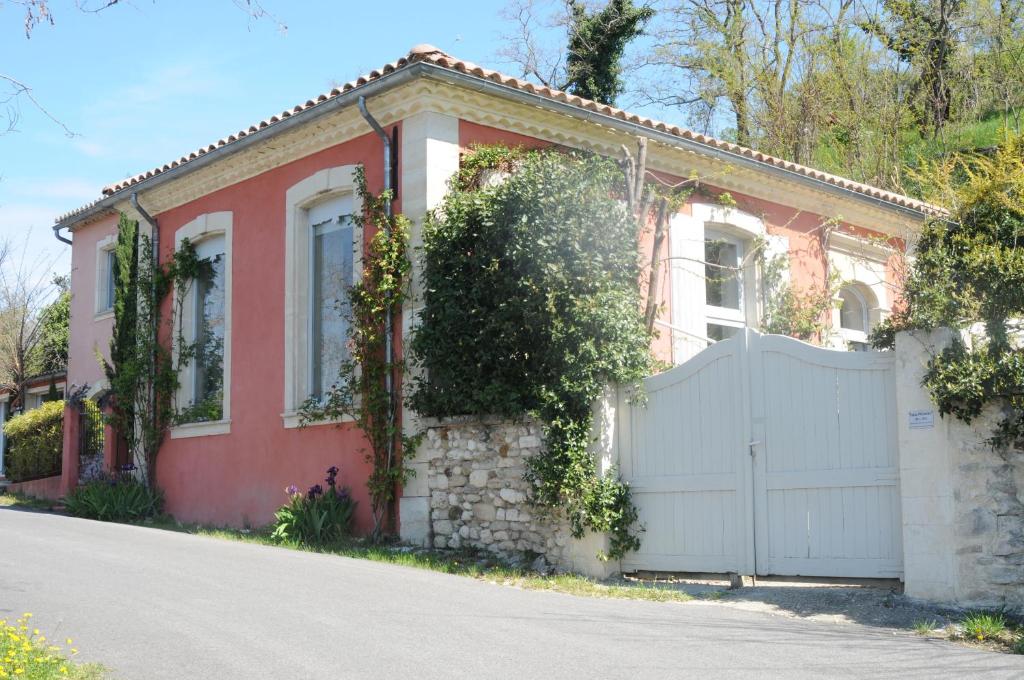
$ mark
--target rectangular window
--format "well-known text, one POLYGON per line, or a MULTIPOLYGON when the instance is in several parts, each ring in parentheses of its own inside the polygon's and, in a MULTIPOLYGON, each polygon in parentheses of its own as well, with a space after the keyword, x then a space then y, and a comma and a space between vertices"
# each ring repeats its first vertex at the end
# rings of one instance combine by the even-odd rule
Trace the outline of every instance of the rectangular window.
POLYGON ((225 312, 225 267, 226 261, 223 236, 202 240, 196 248, 200 261, 200 270, 194 282, 194 335, 192 339, 195 348, 192 393, 192 408, 194 412, 189 420, 194 422, 220 420, 223 416, 225 312))
POLYGON ((321 400, 338 381, 342 364, 349 356, 347 343, 351 309, 348 294, 354 279, 355 225, 352 214, 352 199, 349 194, 312 206, 308 211, 309 227, 311 231, 311 287, 310 380, 311 396, 321 400))
POLYGON ((740 242, 710 232, 705 239, 705 259, 706 305, 734 310, 741 310, 742 294, 742 272, 740 268, 742 251, 740 242))
POLYGON ((747 324, 745 305, 745 269, 744 265, 745 241, 722 231, 706 229, 704 246, 705 306, 707 338, 713 342, 724 340, 734 335, 747 324))
POLYGON ((100 306, 102 311, 109 311, 113 309, 115 300, 115 293, 117 274, 117 260, 115 251, 112 249, 104 252, 104 284, 101 290, 102 297, 100 306))

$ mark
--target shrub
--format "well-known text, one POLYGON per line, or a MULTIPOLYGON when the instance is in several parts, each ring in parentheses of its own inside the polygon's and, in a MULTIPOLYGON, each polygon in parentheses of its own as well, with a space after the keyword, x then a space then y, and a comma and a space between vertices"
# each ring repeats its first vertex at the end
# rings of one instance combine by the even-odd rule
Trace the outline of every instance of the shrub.
POLYGON ((611 533, 610 556, 617 557, 639 547, 636 510, 631 502, 629 488, 613 474, 600 478, 589 449, 593 403, 609 383, 637 383, 650 371, 650 341, 641 309, 637 222, 616 196, 621 193, 622 173, 614 162, 593 156, 552 151, 512 153, 486 147, 470 155, 439 208, 424 225, 424 307, 411 345, 415 359, 425 370, 415 381, 410 403, 421 414, 433 416, 471 415, 536 416, 543 424, 546 450, 528 462, 527 474, 537 504, 564 509, 574 535, 581 538, 587 529, 611 533), (483 167, 515 171, 501 182, 478 182, 483 167))
POLYGON ((351 520, 356 504, 352 499, 347 488, 338 488, 336 482, 338 468, 333 466, 327 470, 327 491, 319 483, 313 486, 303 495, 294 484, 286 489, 290 501, 275 513, 275 522, 272 537, 281 542, 294 542, 309 545, 322 545, 339 541, 348 536, 351 520))
POLYGON ((88 482, 79 486, 66 497, 64 501, 68 512, 75 516, 103 521, 124 522, 135 521, 159 515, 163 506, 163 495, 158 491, 152 491, 132 475, 135 466, 128 465, 118 474, 114 474, 88 482))
POLYGON ((63 448, 63 418, 65 401, 60 400, 43 403, 40 407, 25 412, 9 420, 4 426, 4 432, 10 443, 10 451, 6 463, 6 472, 13 482, 17 482, 60 474, 63 448))

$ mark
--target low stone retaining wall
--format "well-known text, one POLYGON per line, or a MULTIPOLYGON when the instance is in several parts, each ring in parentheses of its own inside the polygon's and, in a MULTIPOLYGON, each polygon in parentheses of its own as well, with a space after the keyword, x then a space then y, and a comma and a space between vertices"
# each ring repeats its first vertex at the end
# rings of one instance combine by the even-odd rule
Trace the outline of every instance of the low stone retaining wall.
POLYGON ((573 569, 573 542, 566 522, 546 509, 534 506, 530 501, 530 484, 524 479, 525 465, 528 458, 542 452, 541 427, 535 422, 512 422, 495 419, 457 418, 431 423, 416 458, 427 463, 427 482, 430 495, 430 526, 434 548, 473 547, 486 550, 508 559, 531 560, 541 557, 548 565, 561 569, 573 569))
POLYGON ((31 497, 52 500, 58 500, 61 496, 61 483, 62 477, 59 475, 23 482, 9 484, 6 488, 7 493, 16 493, 31 497))

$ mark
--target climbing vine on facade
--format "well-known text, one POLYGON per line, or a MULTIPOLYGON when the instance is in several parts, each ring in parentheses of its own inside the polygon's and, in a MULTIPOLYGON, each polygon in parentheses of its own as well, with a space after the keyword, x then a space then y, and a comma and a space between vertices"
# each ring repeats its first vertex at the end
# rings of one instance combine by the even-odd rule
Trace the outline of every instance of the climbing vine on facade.
POLYGON ((366 437, 368 445, 366 456, 372 467, 367 483, 370 494, 374 524, 373 537, 380 538, 385 533, 398 487, 408 479, 412 470, 403 464, 403 458, 413 454, 420 438, 403 435, 398 418, 400 404, 393 386, 404 371, 404 363, 389 352, 388 334, 392 332, 391 321, 397 317, 406 298, 411 264, 408 253, 410 223, 404 215, 390 213, 391 191, 374 195, 368 190, 363 167, 358 166, 355 178, 357 192, 362 201, 364 230, 372 235, 365 250, 362 278, 348 289, 348 301, 335 301, 349 316, 348 339, 348 356, 341 361, 338 380, 320 399, 310 397, 302 406, 301 415, 304 423, 339 419, 347 416, 352 419, 366 437))
POLYGON ((535 416, 544 428, 546 451, 530 459, 527 472, 536 504, 564 509, 575 536, 590 530, 610 533, 612 558, 639 547, 636 512, 628 488, 613 472, 600 477, 590 450, 592 405, 609 383, 633 384, 646 375, 651 365, 649 336, 640 306, 637 220, 616 197, 622 192, 622 172, 614 161, 593 156, 549 150, 508 154, 487 146, 468 155, 441 206, 429 216, 424 231, 424 308, 412 343, 415 359, 425 370, 415 385, 410 404, 421 414, 435 416, 470 415, 535 416), (489 158, 497 169, 511 172, 499 181, 480 181, 482 160, 489 158))
POLYGON ((139 232, 138 223, 121 214, 115 251, 114 330, 110 346, 110 361, 101 360, 110 388, 113 411, 108 417, 111 424, 128 443, 140 474, 152 491, 156 489, 156 457, 173 416, 172 396, 178 385, 177 376, 172 365, 170 352, 160 341, 163 301, 168 293, 174 273, 154 264, 152 239, 139 232))

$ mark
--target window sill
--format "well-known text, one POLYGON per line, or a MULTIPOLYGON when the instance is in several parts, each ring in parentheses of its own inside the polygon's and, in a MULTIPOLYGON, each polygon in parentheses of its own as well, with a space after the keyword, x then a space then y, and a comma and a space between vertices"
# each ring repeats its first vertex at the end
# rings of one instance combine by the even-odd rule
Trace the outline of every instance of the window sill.
POLYGON ((98 312, 94 315, 93 321, 101 321, 114 318, 114 311, 112 308, 104 311, 98 312))
POLYGON ((288 411, 281 414, 283 425, 285 429, 295 429, 303 427, 315 427, 325 425, 335 425, 345 423, 355 422, 354 418, 350 416, 344 416, 340 418, 312 422, 308 422, 303 426, 300 413, 296 411, 288 411))
POLYGON ((184 424, 175 426, 170 429, 170 435, 171 439, 175 439, 230 434, 231 420, 218 420, 220 421, 200 422, 184 424))

